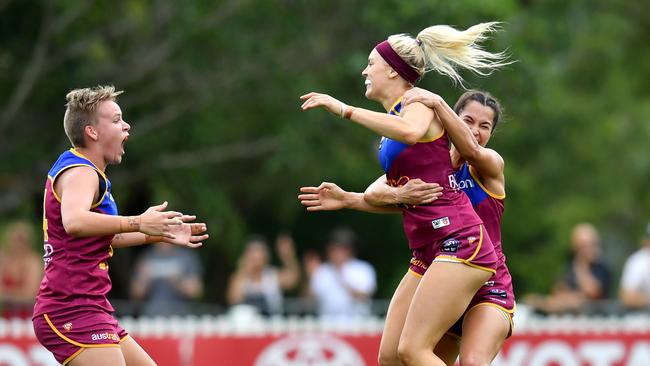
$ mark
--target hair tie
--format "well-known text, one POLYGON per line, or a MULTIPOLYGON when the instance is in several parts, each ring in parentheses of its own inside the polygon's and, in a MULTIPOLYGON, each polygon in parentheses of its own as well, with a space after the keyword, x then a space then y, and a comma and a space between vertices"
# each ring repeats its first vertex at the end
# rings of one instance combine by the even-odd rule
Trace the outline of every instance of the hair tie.
POLYGON ((415 40, 418 46, 421 46, 422 45, 422 41, 416 38, 415 40))

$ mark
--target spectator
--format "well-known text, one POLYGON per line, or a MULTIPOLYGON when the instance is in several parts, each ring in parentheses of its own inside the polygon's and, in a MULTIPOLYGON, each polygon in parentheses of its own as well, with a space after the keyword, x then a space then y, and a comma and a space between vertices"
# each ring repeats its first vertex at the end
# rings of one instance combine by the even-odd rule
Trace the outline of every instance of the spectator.
POLYGON ((165 243, 158 243, 149 247, 137 264, 135 274, 131 288, 131 298, 144 301, 144 307, 140 314, 150 316, 184 315, 190 313, 190 301, 197 299, 202 295, 203 287, 201 278, 202 270, 199 260, 195 252, 187 248, 165 243))
POLYGON ((376 277, 374 268, 368 263, 354 257, 355 234, 350 229, 337 229, 333 233, 327 246, 327 262, 319 266, 314 272, 310 282, 311 293, 316 298, 319 316, 345 318, 353 316, 362 316, 371 314, 370 299, 376 289, 376 277))
POLYGON ((286 234, 280 234, 276 240, 276 251, 282 265, 279 269, 269 265, 270 260, 267 241, 262 236, 253 236, 246 243, 244 252, 240 258, 237 271, 231 277, 227 292, 227 299, 230 305, 244 304, 254 306, 263 315, 283 314, 283 292, 296 286, 300 278, 300 269, 296 256, 292 237, 286 234))
POLYGON ((27 318, 31 317, 35 298, 42 276, 43 266, 42 257, 33 249, 34 235, 32 227, 26 222, 19 221, 9 224, 6 230, 3 246, 0 250, 0 296, 2 313, 3 317, 18 317, 27 318))
POLYGON ((621 280, 620 293, 620 298, 624 305, 629 308, 634 309, 646 308, 650 307, 650 222, 645 233, 641 240, 641 248, 634 253, 627 259, 625 263, 621 280))
POLYGON ((549 297, 527 296, 527 303, 542 312, 551 313, 574 311, 580 311, 589 301, 606 299, 609 294, 611 279, 609 268, 600 259, 599 235, 597 230, 591 223, 580 223, 574 227, 571 237, 573 256, 570 266, 564 278, 556 283, 549 297))
POLYGON ((322 257, 315 249, 307 249, 302 256, 302 264, 304 279, 301 284, 300 295, 302 300, 301 304, 303 307, 301 313, 314 314, 316 313, 316 306, 315 299, 311 290, 311 280, 314 274, 322 264, 322 257))

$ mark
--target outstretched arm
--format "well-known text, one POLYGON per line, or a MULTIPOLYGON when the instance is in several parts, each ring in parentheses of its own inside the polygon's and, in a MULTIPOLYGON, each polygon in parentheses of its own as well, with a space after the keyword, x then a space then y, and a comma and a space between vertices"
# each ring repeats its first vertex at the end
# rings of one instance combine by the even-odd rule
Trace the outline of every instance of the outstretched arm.
POLYGON ((300 97, 304 102, 300 108, 306 110, 318 107, 323 107, 331 113, 350 120, 363 126, 383 136, 411 145, 438 132, 431 130, 430 126, 433 119, 433 111, 422 104, 413 104, 406 109, 404 107, 400 116, 387 114, 349 106, 338 100, 326 94, 312 92, 300 97))
POLYGON ((174 226, 182 225, 181 213, 172 211, 164 211, 167 206, 167 201, 160 205, 151 207, 144 213, 138 216, 120 216, 106 215, 91 211, 91 206, 98 196, 99 179, 96 172, 90 167, 81 166, 67 169, 56 179, 54 189, 61 200, 61 211, 63 226, 69 235, 81 237, 107 235, 119 233, 138 232, 150 235, 158 235, 170 238, 174 237, 170 232, 174 226))
POLYGON ((394 206, 374 206, 364 201, 364 193, 349 192, 345 191, 335 184, 327 182, 323 182, 319 187, 301 187, 299 191, 303 192, 298 197, 302 205, 307 207, 307 211, 333 211, 346 208, 364 212, 379 213, 400 213, 402 210, 394 206))
POLYGON ((174 235, 174 238, 170 238, 161 236, 154 236, 141 233, 120 233, 115 235, 111 244, 115 248, 121 248, 153 243, 164 242, 172 244, 194 248, 202 246, 202 241, 208 239, 210 235, 206 234, 207 226, 203 223, 186 223, 194 220, 196 216, 184 215, 180 218, 185 222, 181 225, 178 225, 171 229, 170 233, 174 235))
POLYGON ((503 158, 494 150, 483 147, 476 140, 468 126, 440 96, 427 90, 419 88, 413 88, 406 93, 403 99, 403 105, 408 105, 417 102, 421 103, 435 111, 436 115, 441 122, 448 133, 455 147, 458 151, 463 159, 467 161, 484 176, 494 178, 498 178, 503 175, 504 165, 503 158))
POLYGON ((368 187, 365 194, 345 191, 333 183, 324 182, 318 187, 302 187, 299 198, 308 211, 331 211, 345 208, 374 213, 393 213, 402 211, 394 204, 424 204, 429 203, 438 198, 442 193, 442 187, 435 183, 426 183, 418 179, 411 180, 401 187, 392 187, 388 185, 384 174, 368 187))

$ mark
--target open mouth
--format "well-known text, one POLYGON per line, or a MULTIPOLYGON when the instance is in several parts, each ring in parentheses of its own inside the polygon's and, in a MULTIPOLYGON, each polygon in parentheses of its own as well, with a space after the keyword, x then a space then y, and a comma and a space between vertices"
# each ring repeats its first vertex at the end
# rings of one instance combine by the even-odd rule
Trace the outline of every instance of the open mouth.
POLYGON ((121 145, 122 151, 123 154, 125 152, 124 148, 126 143, 129 138, 128 134, 123 140, 121 145))

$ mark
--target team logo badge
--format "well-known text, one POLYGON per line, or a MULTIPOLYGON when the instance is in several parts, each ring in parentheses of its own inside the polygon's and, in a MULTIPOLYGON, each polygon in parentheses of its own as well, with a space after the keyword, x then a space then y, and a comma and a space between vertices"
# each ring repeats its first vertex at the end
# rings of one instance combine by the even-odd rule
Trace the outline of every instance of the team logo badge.
POLYGON ((461 244, 460 241, 453 238, 444 241, 442 247, 441 251, 444 252, 449 253, 453 253, 457 252, 458 248, 461 244))
POLYGON ((68 322, 64 324, 63 327, 64 330, 69 332, 72 328, 72 323, 70 322, 68 322))

